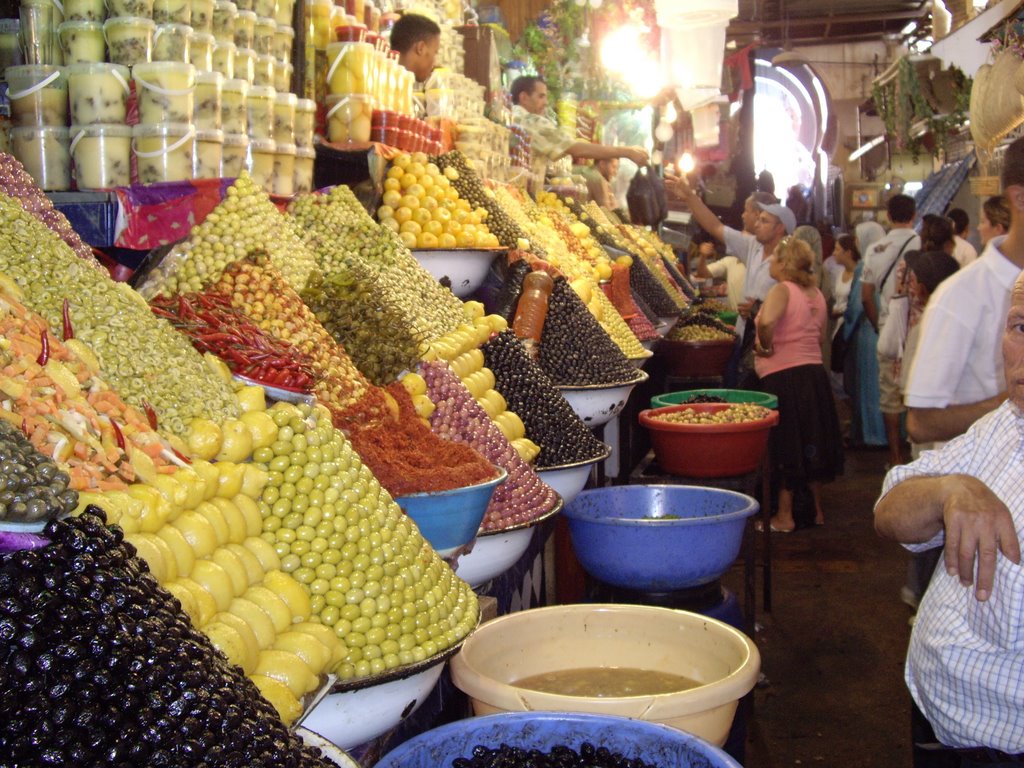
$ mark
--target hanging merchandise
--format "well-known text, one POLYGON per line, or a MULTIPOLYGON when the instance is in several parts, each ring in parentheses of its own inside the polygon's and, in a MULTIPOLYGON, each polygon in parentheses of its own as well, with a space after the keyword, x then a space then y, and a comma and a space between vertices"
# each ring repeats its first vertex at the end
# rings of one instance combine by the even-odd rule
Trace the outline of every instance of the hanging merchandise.
POLYGON ((630 183, 627 193, 627 202, 632 223, 648 226, 657 226, 664 218, 667 212, 667 200, 663 182, 648 167, 641 167, 636 173, 630 183))

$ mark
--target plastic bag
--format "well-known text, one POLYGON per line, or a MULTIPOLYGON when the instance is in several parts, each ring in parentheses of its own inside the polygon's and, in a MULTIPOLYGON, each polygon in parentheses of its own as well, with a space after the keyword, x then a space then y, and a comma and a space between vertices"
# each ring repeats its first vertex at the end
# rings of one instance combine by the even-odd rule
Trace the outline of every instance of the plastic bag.
POLYGON ((643 226, 657 226, 667 215, 668 210, 667 199, 663 181, 647 166, 638 169, 630 183, 626 197, 632 223, 643 226))

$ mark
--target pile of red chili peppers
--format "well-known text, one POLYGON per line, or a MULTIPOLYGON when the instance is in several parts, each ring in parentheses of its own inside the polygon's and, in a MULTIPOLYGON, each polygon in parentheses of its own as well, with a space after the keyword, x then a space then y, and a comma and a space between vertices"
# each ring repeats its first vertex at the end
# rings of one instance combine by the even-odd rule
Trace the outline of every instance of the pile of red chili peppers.
POLYGON ((157 316, 166 319, 191 338, 194 347, 201 352, 209 352, 223 359, 234 373, 265 385, 309 393, 314 385, 314 375, 309 358, 290 344, 269 334, 248 320, 245 315, 233 308, 227 298, 219 295, 193 292, 172 298, 158 297, 151 302, 151 309, 157 316))

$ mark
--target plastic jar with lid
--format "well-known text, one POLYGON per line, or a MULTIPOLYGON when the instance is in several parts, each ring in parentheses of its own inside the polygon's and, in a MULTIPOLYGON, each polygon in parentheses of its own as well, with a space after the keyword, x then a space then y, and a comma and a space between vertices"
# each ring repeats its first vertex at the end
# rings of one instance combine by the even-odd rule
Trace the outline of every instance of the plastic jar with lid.
POLYGON ((246 11, 254 12, 255 0, 234 0, 234 1, 239 12, 246 11))
POLYGON ((192 19, 192 9, 191 0, 154 0, 152 20, 159 25, 174 23, 191 25, 192 19))
POLYGON ((297 148, 294 144, 286 143, 276 143, 274 162, 272 186, 272 193, 276 195, 289 196, 294 195, 295 169, 297 148))
POLYGON ((58 27, 57 37, 64 54, 64 61, 66 65, 81 63, 95 63, 104 62, 106 58, 106 45, 103 33, 103 24, 99 22, 73 20, 64 22, 58 27))
POLYGON ((152 18, 154 5, 154 0, 106 0, 107 18, 118 17, 133 17, 152 18))
POLYGON ((233 40, 238 48, 252 48, 254 43, 255 29, 257 18, 255 12, 248 10, 239 10, 236 17, 234 25, 234 36, 233 40))
POLYGON ((67 101, 70 106, 70 123, 77 125, 86 125, 98 123, 116 124, 125 122, 127 114, 127 99, 130 88, 128 81, 129 69, 121 65, 101 63, 74 64, 64 69, 67 79, 67 101))
POLYGON ((165 124, 161 125, 137 125, 133 127, 133 151, 136 159, 138 182, 144 184, 171 181, 181 181, 191 178, 192 170, 195 130, 194 126, 185 124, 165 124))
POLYGON ((224 134, 222 156, 222 178, 237 178, 246 167, 249 143, 249 138, 244 134, 224 134))
POLYGON ((275 60, 274 75, 274 88, 280 92, 284 92, 291 91, 291 83, 294 66, 289 62, 282 62, 275 60))
POLYGON ((277 11, 277 0, 254 0, 254 5, 253 9, 259 17, 275 18, 277 11))
POLYGON ((22 126, 10 128, 11 153, 19 160, 41 189, 48 191, 59 191, 71 189, 71 174, 69 148, 69 128, 61 126, 22 126))
POLYGON ((276 9, 274 16, 276 22, 280 25, 294 25, 293 13, 294 13, 295 0, 277 0, 276 9))
POLYGON ((192 27, 186 24, 157 24, 154 36, 152 62, 171 62, 190 63, 191 57, 190 50, 191 42, 194 33, 192 27))
POLYGON ((221 128, 228 134, 247 134, 247 98, 250 87, 247 81, 239 79, 232 79, 224 81, 221 97, 221 128))
POLYGON ((247 169, 254 182, 267 192, 271 192, 273 188, 273 178, 276 149, 276 143, 271 139, 258 138, 250 137, 247 169))
POLYGON ((247 113, 248 133, 251 138, 273 140, 274 108, 276 92, 273 88, 264 86, 254 86, 249 89, 246 99, 247 113))
POLYGON ((399 111, 406 114, 416 114, 416 110, 414 104, 415 76, 412 72, 402 68, 399 74, 399 111))
POLYGON ((331 43, 328 48, 328 56, 327 88, 329 94, 354 94, 373 95, 373 84, 371 69, 374 54, 372 46, 366 43, 331 43))
POLYGON ((195 69, 190 63, 172 62, 154 62, 135 66, 132 71, 136 86, 139 120, 141 124, 155 125, 161 123, 191 123, 194 115, 194 100, 196 77, 195 69))
POLYGON ((252 46, 258 55, 269 54, 273 54, 274 42, 274 37, 277 31, 277 24, 272 17, 258 17, 254 26, 254 41, 252 46))
POLYGON ((191 42, 190 53, 190 61, 196 68, 198 72, 209 72, 213 71, 213 52, 215 44, 215 39, 211 33, 200 33, 194 32, 191 42))
POLYGON ((272 55, 268 54, 261 54, 256 56, 254 71, 253 85, 262 85, 274 87, 275 83, 276 61, 272 55))
POLYGON ((297 147, 296 152, 294 170, 293 193, 298 194, 307 193, 312 191, 313 181, 313 171, 316 152, 312 147, 297 147))
POLYGON ((331 41, 332 33, 331 15, 334 6, 330 0, 305 0, 305 8, 311 31, 310 41, 316 50, 326 50, 331 41))
POLYGON ((221 178, 224 141, 224 133, 219 130, 196 130, 193 153, 193 170, 194 178, 221 178))
POLYGON ((275 97, 274 110, 273 139, 280 144, 293 144, 295 139, 296 106, 299 98, 294 94, 286 92, 278 92, 275 97))
POLYGON ((212 69, 222 74, 227 79, 234 79, 236 68, 237 48, 233 42, 218 40, 215 38, 212 55, 212 69))
POLYGON ((275 27, 271 52, 275 57, 279 63, 291 62, 294 44, 295 33, 293 28, 288 25, 278 25, 275 27))
POLYGON ((235 62, 235 76, 240 79, 244 79, 251 84, 255 84, 256 56, 254 49, 248 49, 238 49, 235 62))
POLYGON ((373 110, 371 97, 363 95, 353 94, 351 95, 328 95, 326 102, 326 110, 327 132, 329 141, 342 143, 351 142, 369 142, 373 110))
POLYGON ((296 105, 294 131, 295 143, 300 148, 313 148, 316 118, 316 102, 310 99, 298 99, 296 105))
POLYGON ((191 24, 195 32, 199 33, 212 34, 213 30, 213 22, 214 0, 190 0, 191 10, 191 24))
POLYGON ((8 86, 7 96, 10 101, 10 111, 13 126, 67 126, 67 114, 68 85, 66 75, 60 67, 45 65, 22 65, 7 68, 4 73, 8 86))
POLYGON ((0 19, 0 70, 8 67, 22 65, 24 61, 19 32, 19 19, 0 19))
POLYGON ((106 6, 104 0, 65 0, 64 5, 64 17, 66 21, 76 20, 81 21, 91 21, 103 23, 106 17, 106 6))
POLYGON ((148 17, 109 17, 104 23, 103 31, 107 44, 109 62, 128 66, 149 62, 151 58, 155 23, 148 17))
POLYGON ((204 72, 196 74, 195 87, 195 95, 194 124, 198 130, 220 130, 222 125, 222 94, 225 78, 219 72, 204 72))
POLYGON ((237 7, 231 0, 215 0, 213 8, 212 21, 212 32, 217 41, 234 42, 234 33, 236 20, 238 12, 237 7))
POLYGON ((130 167, 132 127, 121 124, 94 124, 92 125, 71 127, 69 152, 73 162, 74 174, 78 189, 104 189, 131 184, 130 167))

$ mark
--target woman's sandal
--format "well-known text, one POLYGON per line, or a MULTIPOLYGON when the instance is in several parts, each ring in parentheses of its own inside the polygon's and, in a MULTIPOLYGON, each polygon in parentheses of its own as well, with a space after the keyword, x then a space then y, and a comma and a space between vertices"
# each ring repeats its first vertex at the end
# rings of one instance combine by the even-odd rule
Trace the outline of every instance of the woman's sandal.
MULTIPOLYGON (((771 533, 781 533, 786 534, 791 533, 797 528, 786 528, 776 527, 775 523, 770 521, 769 525, 771 533)), ((755 522, 755 530, 758 532, 763 532, 764 530, 763 524, 760 520, 755 522)))

